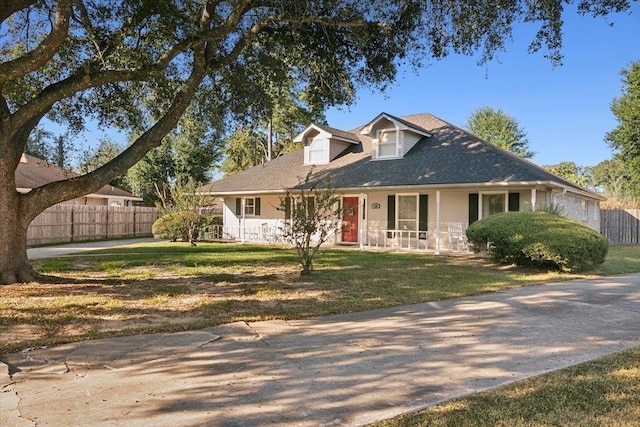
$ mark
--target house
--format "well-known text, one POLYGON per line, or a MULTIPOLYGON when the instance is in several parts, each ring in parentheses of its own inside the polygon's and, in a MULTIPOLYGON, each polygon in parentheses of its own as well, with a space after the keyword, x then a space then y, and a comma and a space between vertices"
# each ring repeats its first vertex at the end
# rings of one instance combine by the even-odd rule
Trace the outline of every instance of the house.
MULTIPOLYGON (((15 172, 16 190, 22 193, 28 193, 32 188, 37 188, 50 182, 62 180, 79 175, 75 173, 58 167, 33 156, 27 154, 23 154, 17 167, 15 172)), ((133 206, 134 202, 140 202, 144 200, 122 189, 110 185, 106 185, 94 193, 68 201, 64 202, 65 204, 110 206, 133 206)))
POLYGON ((273 235, 285 222, 285 213, 277 209, 287 189, 295 191, 310 170, 314 179, 330 178, 331 185, 342 198, 343 212, 343 232, 335 237, 336 243, 355 244, 365 247, 393 247, 431 251, 456 250, 454 236, 474 221, 498 212, 532 210, 555 206, 566 216, 599 231, 601 196, 551 173, 529 161, 512 154, 430 114, 420 114, 400 117, 383 112, 366 125, 346 131, 312 123, 294 139, 302 146, 299 150, 239 173, 203 186, 199 192, 223 197, 223 234, 231 239, 273 241, 273 235))

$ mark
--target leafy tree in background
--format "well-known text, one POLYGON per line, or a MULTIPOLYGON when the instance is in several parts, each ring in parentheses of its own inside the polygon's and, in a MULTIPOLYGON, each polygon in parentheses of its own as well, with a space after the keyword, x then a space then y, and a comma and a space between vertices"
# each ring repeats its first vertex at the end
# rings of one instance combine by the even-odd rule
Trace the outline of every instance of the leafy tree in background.
POLYGON ((467 121, 466 127, 469 132, 489 142, 524 158, 530 158, 535 154, 529 150, 529 141, 525 131, 516 119, 510 116, 501 110, 495 110, 489 107, 483 106, 473 111, 467 121))
POLYGON ((576 184, 586 188, 590 188, 593 187, 593 180, 591 176, 590 168, 581 167, 572 162, 562 162, 555 165, 548 165, 542 166, 547 170, 576 184))
MULTIPOLYGON (((12 0, 0 2, 0 221, 0 284, 33 280, 35 272, 30 267, 25 250, 28 224, 47 207, 94 191, 124 173, 172 131, 189 105, 214 128, 233 123, 249 112, 254 117, 268 110, 258 90, 268 71, 276 83, 284 74, 292 77, 307 96, 306 102, 313 111, 323 111, 326 106, 352 102, 358 85, 374 85, 382 89, 395 78, 397 67, 403 63, 417 64, 429 58, 443 58, 452 52, 470 55, 479 53, 479 62, 490 61, 511 37, 513 24, 524 21, 540 25, 529 50, 543 50, 553 63, 561 63, 563 0, 535 2, 520 0, 506 4, 498 2, 379 0, 352 2, 281 0, 168 0, 164 1, 74 0, 12 0), (31 133, 45 117, 69 131, 82 131, 88 119, 138 135, 120 155, 99 168, 81 176, 44 185, 24 194, 16 193, 14 173, 31 133)), ((578 13, 599 16, 630 9, 629 1, 579 0, 578 13)))
POLYGON ((618 98, 614 99, 611 106, 611 110, 618 121, 618 126, 613 130, 605 135, 605 139, 614 149, 618 150, 621 157, 628 161, 640 159, 640 60, 630 64, 629 67, 621 71, 623 86, 622 95, 618 98))
POLYGON ((606 160, 590 169, 596 186, 609 198, 604 206, 612 208, 636 208, 640 206, 640 61, 635 61, 621 71, 623 86, 621 97, 614 99, 611 105, 611 109, 618 121, 618 126, 613 130, 605 135, 605 139, 617 152, 611 160, 606 160))
POLYGON ((224 160, 220 168, 226 175, 236 173, 270 160, 284 153, 291 152, 299 147, 293 141, 294 137, 307 126, 313 122, 325 122, 324 115, 318 112, 314 112, 306 102, 306 94, 296 92, 295 79, 292 75, 285 75, 277 86, 267 78, 263 83, 263 99, 270 100, 265 107, 265 111, 256 117, 246 117, 247 122, 238 127, 224 139, 225 145, 223 151, 224 160))
POLYGON ((41 126, 37 126, 32 132, 29 137, 25 149, 25 153, 32 155, 45 161, 56 165, 61 168, 66 168, 70 167, 70 158, 72 153, 77 150, 68 132, 62 135, 57 136, 52 132, 45 129, 41 126))
POLYGON ((192 111, 188 111, 181 120, 177 128, 164 138, 160 146, 150 152, 139 162, 130 169, 126 176, 127 183, 133 192, 144 199, 147 204, 156 204, 160 201, 158 196, 174 183, 183 184, 192 179, 197 184, 202 184, 210 181, 210 173, 220 156, 221 137, 202 119, 194 116, 192 111))
POLYGON ((640 162, 638 159, 626 161, 620 155, 616 155, 612 159, 604 161, 593 167, 589 168, 592 179, 595 187, 609 199, 601 205, 606 208, 617 209, 634 209, 640 207, 640 162))
MULTIPOLYGON (((91 150, 87 150, 82 153, 78 160, 78 164, 76 171, 81 174, 86 174, 106 164, 120 154, 123 150, 121 146, 117 143, 107 139, 104 139, 99 142, 98 146, 91 150)), ((109 181, 109 184, 126 190, 130 190, 126 178, 123 176, 119 176, 109 181)))

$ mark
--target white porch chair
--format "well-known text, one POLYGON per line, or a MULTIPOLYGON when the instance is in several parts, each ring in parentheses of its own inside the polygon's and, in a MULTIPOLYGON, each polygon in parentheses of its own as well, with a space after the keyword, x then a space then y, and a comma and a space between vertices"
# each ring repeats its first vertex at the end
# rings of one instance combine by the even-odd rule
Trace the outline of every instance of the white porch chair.
POLYGON ((454 251, 458 252, 463 251, 465 252, 469 250, 469 246, 464 227, 464 223, 460 222, 448 222, 448 229, 449 251, 454 252, 454 251))

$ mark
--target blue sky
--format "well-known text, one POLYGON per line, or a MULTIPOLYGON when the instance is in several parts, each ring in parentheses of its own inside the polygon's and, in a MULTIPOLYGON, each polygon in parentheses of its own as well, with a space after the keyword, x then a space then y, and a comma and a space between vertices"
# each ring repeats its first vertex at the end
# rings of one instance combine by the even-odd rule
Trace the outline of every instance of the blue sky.
POLYGON ((532 160, 541 165, 570 161, 582 166, 591 166, 611 157, 613 153, 604 140, 605 133, 615 128, 617 121, 609 109, 613 98, 620 96, 623 86, 619 72, 633 61, 640 60, 640 5, 635 1, 631 14, 616 14, 604 19, 567 13, 563 30, 563 66, 554 67, 541 53, 529 54, 527 48, 535 32, 534 26, 520 25, 515 29, 513 42, 507 45, 507 52, 500 52, 498 60, 479 67, 475 58, 460 56, 451 56, 439 61, 433 61, 416 72, 409 69, 402 70, 395 84, 384 94, 363 87, 358 93, 358 100, 350 108, 332 108, 325 114, 329 125, 341 129, 350 129, 366 123, 383 111, 398 116, 427 112, 462 128, 472 111, 484 105, 501 110, 517 119, 528 135, 531 150, 537 153, 532 160))

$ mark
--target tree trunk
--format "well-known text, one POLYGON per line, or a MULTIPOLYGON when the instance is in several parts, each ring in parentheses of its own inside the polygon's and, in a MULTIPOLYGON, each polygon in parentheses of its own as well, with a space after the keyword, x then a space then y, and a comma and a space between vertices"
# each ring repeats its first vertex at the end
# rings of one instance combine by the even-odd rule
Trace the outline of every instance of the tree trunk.
POLYGON ((28 223, 24 224, 24 216, 21 210, 20 197, 14 189, 8 191, 5 189, 0 189, 0 284, 11 284, 19 282, 30 282, 34 280, 35 274, 27 258, 27 233, 28 223))

